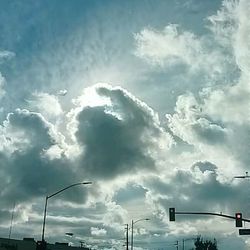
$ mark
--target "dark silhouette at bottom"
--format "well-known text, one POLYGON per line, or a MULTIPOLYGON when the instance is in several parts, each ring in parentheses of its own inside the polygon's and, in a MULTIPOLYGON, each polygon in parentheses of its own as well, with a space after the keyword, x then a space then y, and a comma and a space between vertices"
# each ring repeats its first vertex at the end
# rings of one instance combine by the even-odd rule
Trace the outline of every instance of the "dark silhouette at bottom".
POLYGON ((41 241, 37 241, 36 248, 36 250, 47 250, 47 242, 43 240, 41 241))
POLYGON ((217 245, 216 239, 212 240, 214 241, 209 240, 205 240, 205 242, 200 236, 198 237, 197 238, 194 243, 195 247, 196 248, 192 248, 192 250, 218 250, 217 245))

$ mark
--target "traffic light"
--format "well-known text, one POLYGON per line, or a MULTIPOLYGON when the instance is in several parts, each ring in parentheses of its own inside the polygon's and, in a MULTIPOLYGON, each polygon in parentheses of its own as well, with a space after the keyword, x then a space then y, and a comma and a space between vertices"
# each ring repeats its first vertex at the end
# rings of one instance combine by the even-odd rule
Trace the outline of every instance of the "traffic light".
POLYGON ((169 208, 169 220, 171 221, 175 221, 175 208, 169 208))
POLYGON ((235 215, 236 223, 236 227, 242 227, 242 213, 236 213, 235 215))

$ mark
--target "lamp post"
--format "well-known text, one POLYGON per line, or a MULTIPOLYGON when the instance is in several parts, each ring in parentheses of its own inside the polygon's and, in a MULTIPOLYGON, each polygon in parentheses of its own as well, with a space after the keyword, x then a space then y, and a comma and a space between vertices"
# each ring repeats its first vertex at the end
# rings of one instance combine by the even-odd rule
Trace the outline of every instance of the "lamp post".
POLYGON ((80 185, 92 184, 92 182, 79 182, 81 183, 76 183, 68 186, 50 195, 46 196, 45 202, 44 215, 43 223, 42 234, 42 242, 45 242, 44 237, 45 231, 45 227, 46 217, 47 209, 48 199, 51 198, 56 195, 70 188, 75 186, 80 185))
POLYGON ((130 249, 128 247, 128 235, 129 225, 127 224, 125 224, 126 228, 125 227, 126 231, 126 250, 130 249))
POLYGON ((131 225, 131 250, 133 250, 133 228, 134 224, 136 224, 138 222, 143 221, 147 221, 151 219, 147 218, 142 218, 144 219, 139 219, 135 221, 132 220, 131 225))

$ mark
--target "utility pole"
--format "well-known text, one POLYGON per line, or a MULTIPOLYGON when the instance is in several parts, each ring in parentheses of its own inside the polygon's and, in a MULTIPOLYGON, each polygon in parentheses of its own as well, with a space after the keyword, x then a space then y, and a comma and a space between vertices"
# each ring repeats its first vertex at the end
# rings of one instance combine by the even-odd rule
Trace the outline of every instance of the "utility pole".
POLYGON ((133 228, 134 222, 132 219, 131 224, 131 250, 133 250, 133 228))
POLYGON ((125 230, 126 228, 126 250, 130 249, 128 247, 128 224, 125 224, 126 226, 125 230))
POLYGON ((9 238, 8 236, 9 240, 11 238, 12 228, 13 221, 15 209, 15 201, 13 206, 11 220, 9 232, 9 238))
POLYGON ((175 246, 176 244, 176 249, 178 250, 178 243, 179 243, 177 239, 175 246))

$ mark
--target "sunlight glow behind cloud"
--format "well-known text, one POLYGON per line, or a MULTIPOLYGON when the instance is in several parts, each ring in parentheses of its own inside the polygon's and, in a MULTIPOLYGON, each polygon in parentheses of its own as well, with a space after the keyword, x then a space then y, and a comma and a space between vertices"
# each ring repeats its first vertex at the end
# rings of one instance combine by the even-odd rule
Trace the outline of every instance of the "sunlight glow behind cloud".
POLYGON ((220 249, 231 250, 247 248, 247 243, 238 236, 232 221, 221 221, 216 229, 212 226, 217 222, 214 218, 188 217, 179 218, 175 223, 169 224, 168 207, 190 211, 197 210, 232 214, 240 210, 246 217, 250 217, 249 186, 245 181, 234 181, 233 176, 249 171, 250 121, 250 86, 249 82, 250 68, 250 5, 248 0, 188 1, 108 1, 107 6, 97 0, 94 5, 91 1, 55 3, 47 2, 25 5, 16 1, 5 6, 12 18, 10 23, 0 9, 0 29, 4 23, 10 32, 2 29, 0 44, 0 140, 0 234, 7 235, 6 218, 11 218, 11 209, 15 201, 15 237, 20 237, 25 233, 39 239, 44 196, 72 183, 89 180, 96 184, 88 188, 69 190, 52 201, 48 213, 48 241, 60 241, 66 231, 72 232, 79 238, 84 237, 88 244, 99 249, 102 243, 108 249, 121 249, 124 225, 145 215, 150 216, 150 223, 138 226, 135 232, 139 249, 147 249, 141 242, 166 242, 201 234, 221 238, 220 249), (233 248, 223 243, 223 239, 232 243, 233 248), (22 17, 35 13, 27 20, 22 17))

